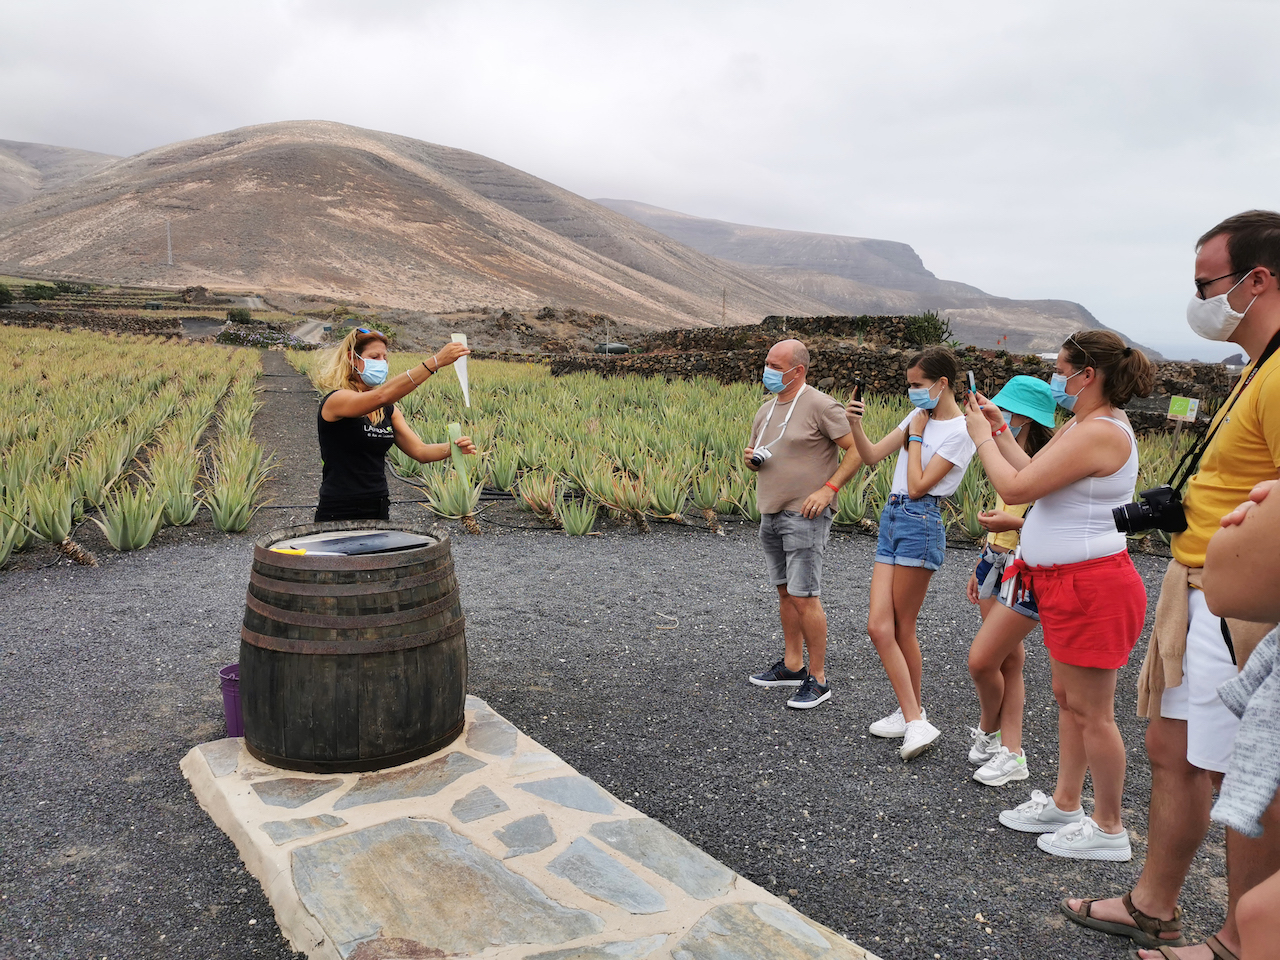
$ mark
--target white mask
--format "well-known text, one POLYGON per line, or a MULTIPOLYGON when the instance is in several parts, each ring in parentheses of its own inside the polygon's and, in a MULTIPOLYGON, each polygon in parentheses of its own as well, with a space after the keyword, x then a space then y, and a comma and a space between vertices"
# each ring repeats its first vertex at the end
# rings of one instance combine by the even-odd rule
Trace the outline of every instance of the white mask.
POLYGON ((1252 300, 1243 313, 1238 313, 1228 304, 1227 295, 1252 274, 1250 271, 1226 293, 1205 300, 1193 295, 1187 307, 1187 321, 1192 330, 1199 336, 1206 339, 1223 342, 1228 341, 1256 298, 1252 300))

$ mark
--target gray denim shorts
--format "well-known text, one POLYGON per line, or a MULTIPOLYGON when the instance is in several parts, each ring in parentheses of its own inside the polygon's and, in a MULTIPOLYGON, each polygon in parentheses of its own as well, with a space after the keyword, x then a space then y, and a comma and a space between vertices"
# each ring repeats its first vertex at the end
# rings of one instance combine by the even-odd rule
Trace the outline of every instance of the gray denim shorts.
POLYGON ((820 596, 824 553, 828 540, 834 512, 828 507, 818 517, 811 520, 797 512, 787 511, 762 515, 759 534, 771 583, 776 586, 785 584, 790 595, 800 597, 820 596))

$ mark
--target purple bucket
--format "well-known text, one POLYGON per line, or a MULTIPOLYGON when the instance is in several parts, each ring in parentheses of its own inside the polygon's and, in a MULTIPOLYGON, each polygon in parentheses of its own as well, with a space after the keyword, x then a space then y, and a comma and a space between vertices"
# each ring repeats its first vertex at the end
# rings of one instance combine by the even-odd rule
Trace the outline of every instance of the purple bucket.
POLYGON ((220 669, 219 674, 228 737, 244 737, 244 732, 239 687, 239 663, 234 663, 220 669))

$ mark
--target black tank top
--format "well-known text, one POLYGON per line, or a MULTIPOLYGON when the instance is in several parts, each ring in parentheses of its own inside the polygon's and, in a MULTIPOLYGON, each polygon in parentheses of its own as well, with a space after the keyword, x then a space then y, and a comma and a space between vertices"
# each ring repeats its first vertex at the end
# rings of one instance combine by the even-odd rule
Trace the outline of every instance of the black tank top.
POLYGON ((319 495, 321 501, 389 497, 389 490, 385 470, 386 453, 394 443, 394 431, 392 425, 393 404, 383 407, 383 420, 374 425, 367 415, 328 422, 322 417, 323 406, 334 391, 322 398, 317 413, 318 438, 322 460, 322 479, 319 495))

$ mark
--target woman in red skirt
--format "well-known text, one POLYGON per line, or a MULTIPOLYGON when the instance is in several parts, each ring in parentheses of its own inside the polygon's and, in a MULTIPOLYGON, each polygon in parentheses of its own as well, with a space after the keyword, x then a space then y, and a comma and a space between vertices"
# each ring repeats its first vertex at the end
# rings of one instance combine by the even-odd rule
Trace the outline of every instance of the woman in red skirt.
POLYGON ((1075 415, 1032 459, 1004 432, 993 439, 992 429, 1003 424, 1002 413, 982 397, 970 398, 966 412, 970 434, 992 485, 1007 503, 1035 502, 1022 530, 1020 556, 1005 572, 1030 585, 1039 610, 1045 644, 1051 656, 1054 694, 1059 706, 1059 772, 1052 797, 1036 790, 1028 802, 1000 814, 1000 823, 1015 830, 1040 834, 1039 847, 1049 853, 1079 859, 1126 861, 1131 858, 1130 840, 1121 820, 1121 801, 1125 771, 1125 748, 1113 715, 1116 678, 1142 631, 1146 612, 1146 589, 1128 556, 1126 539, 1113 522, 1112 508, 1132 502, 1138 474, 1137 442, 1122 408, 1132 396, 1150 394, 1155 370, 1147 358, 1111 332, 1094 330, 1075 333, 1063 344, 1050 385, 1058 404, 1075 415), (1095 791, 1093 817, 1085 817, 1080 800, 1086 770, 1091 773, 1095 791))

